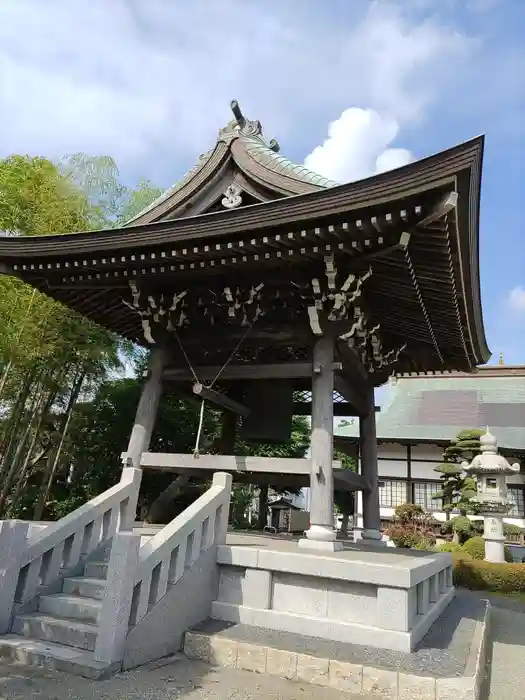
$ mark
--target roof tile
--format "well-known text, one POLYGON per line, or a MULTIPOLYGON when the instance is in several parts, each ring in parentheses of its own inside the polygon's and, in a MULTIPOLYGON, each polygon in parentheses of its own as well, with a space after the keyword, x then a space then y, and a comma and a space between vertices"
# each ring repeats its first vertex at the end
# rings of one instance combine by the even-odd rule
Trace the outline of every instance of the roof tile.
MULTIPOLYGON (((525 451, 525 376, 481 376, 480 372, 467 376, 446 375, 430 377, 400 377, 390 386, 387 399, 377 419, 377 436, 383 440, 450 440, 462 429, 490 427, 502 448, 525 451)), ((337 429, 335 435, 343 437, 358 437, 358 421, 351 425, 337 429)))

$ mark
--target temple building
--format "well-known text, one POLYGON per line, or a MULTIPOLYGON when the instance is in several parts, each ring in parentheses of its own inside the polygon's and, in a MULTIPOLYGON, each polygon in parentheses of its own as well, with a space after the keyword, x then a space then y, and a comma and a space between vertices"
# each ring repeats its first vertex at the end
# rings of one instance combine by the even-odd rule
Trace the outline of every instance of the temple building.
MULTIPOLYGON (((511 462, 519 462, 522 466, 521 474, 508 477, 508 497, 511 507, 504 521, 525 528, 525 366, 508 366, 501 363, 497 365, 480 367, 473 373, 454 372, 416 375, 395 375, 389 380, 386 398, 377 420, 379 492, 382 519, 390 519, 396 506, 408 502, 415 503, 432 512, 437 519, 445 519, 440 500, 433 499, 433 495, 440 491, 439 473, 433 471, 442 461, 443 449, 462 429, 489 427, 497 438, 500 451, 511 462)), ((359 439, 358 425, 352 424, 336 428, 335 444, 346 450, 357 444, 359 439)), ((358 500, 358 520, 361 513, 358 500)))
POLYGON ((122 445, 122 481, 26 542, 22 523, 10 522, 0 530, 0 557, 12 557, 0 591, 0 635, 0 653, 17 661, 64 659, 78 672, 95 674, 132 667, 181 649, 186 631, 207 618, 410 653, 454 597, 451 555, 435 552, 396 554, 382 541, 374 390, 394 373, 471 372, 490 358, 483 327, 478 263, 480 190, 484 140, 482 136, 409 165, 356 182, 338 185, 281 156, 277 141, 265 141, 260 123, 246 118, 235 100, 232 119, 218 134, 215 146, 175 185, 123 228, 36 237, 0 237, 0 273, 17 277, 82 315, 152 352, 128 445, 122 445), (227 533, 231 480, 263 486, 310 487, 308 528, 296 538, 276 541, 227 533), (214 480, 207 492, 155 535, 135 532, 136 508, 144 468, 214 480), (149 448, 161 391, 176 391, 202 403, 193 454, 152 453, 149 448), (293 414, 311 415, 311 449, 307 458, 245 457, 233 454, 236 434, 246 441, 282 443, 290 438, 293 414), (345 548, 334 530, 334 482, 342 489, 360 491, 362 542, 345 548), (355 416, 359 426, 360 473, 354 474, 333 459, 333 415, 355 416), (208 403, 222 412, 222 431, 214 454, 205 454, 201 440, 202 415, 208 403), (74 622, 92 610, 90 634, 74 622), (41 613, 54 618, 42 628, 41 613), (64 651, 64 639, 79 652, 64 651))

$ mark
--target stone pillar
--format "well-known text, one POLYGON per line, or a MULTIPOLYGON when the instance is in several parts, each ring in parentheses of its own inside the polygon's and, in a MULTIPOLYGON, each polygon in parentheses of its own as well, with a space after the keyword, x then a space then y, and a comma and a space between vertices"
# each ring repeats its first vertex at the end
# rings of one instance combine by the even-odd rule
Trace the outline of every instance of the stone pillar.
POLYGON ((129 629, 130 617, 135 579, 139 562, 140 536, 127 532, 119 532, 114 536, 108 568, 107 580, 101 605, 101 613, 94 655, 95 660, 109 665, 123 661, 125 642, 129 629))
POLYGON ((503 524, 503 516, 499 514, 484 514, 484 527, 485 553, 484 560, 489 562, 498 563, 505 563, 504 550, 504 544, 505 540, 503 524))
POLYGON ((333 478, 332 468, 333 456, 333 393, 334 387, 333 366, 335 346, 335 338, 328 336, 324 336, 315 343, 313 355, 312 400, 311 444, 310 509, 310 527, 306 534, 306 539, 299 540, 299 547, 309 549, 318 549, 326 551, 337 551, 343 548, 342 542, 336 540, 336 532, 334 527, 333 478))
POLYGON ((152 349, 147 377, 143 387, 136 413, 134 422, 127 449, 127 466, 136 468, 140 468, 140 459, 143 452, 148 450, 156 418, 158 406, 162 390, 162 373, 165 363, 165 350, 161 347, 152 349))
POLYGON ((362 492, 363 518, 363 529, 361 537, 365 544, 383 544, 381 537, 381 531, 378 476, 377 451, 377 440, 375 411, 374 388, 370 385, 367 390, 368 414, 360 417, 360 449, 361 471, 367 487, 362 492))
POLYGON ((29 524, 18 520, 2 520, 0 524, 0 634, 8 633, 20 570, 20 558, 26 549, 29 524))

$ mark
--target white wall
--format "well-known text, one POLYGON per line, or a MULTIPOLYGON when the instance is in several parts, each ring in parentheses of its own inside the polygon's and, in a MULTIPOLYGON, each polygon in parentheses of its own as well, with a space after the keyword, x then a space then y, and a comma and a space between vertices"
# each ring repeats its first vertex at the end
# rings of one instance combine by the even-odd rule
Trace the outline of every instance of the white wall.
MULTIPOLYGON (((440 479, 439 474, 434 471, 435 467, 442 462, 442 447, 426 444, 411 446, 411 478, 413 482, 422 481, 438 482, 440 479)), ((407 446, 399 444, 379 444, 378 449, 378 469, 379 479, 388 481, 393 478, 406 479, 408 475, 407 446)), ((362 495, 358 491, 356 500, 357 508, 357 527, 362 527, 362 495)), ((394 507, 381 506, 380 513, 382 519, 392 518, 394 512, 394 507)), ((525 477, 520 475, 508 477, 508 484, 525 484, 525 477)), ((525 527, 525 518, 510 517, 505 519, 506 522, 525 527)), ((433 516, 438 520, 445 520, 445 514, 438 511, 433 511, 433 516)))

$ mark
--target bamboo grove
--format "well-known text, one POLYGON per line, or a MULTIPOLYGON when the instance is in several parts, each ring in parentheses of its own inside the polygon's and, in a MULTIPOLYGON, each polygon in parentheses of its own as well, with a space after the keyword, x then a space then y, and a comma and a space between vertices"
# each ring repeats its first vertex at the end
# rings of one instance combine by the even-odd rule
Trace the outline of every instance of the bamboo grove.
MULTIPOLYGON (((75 437, 73 431, 80 407, 90 403, 104 381, 122 371, 124 363, 133 363, 137 352, 104 330, 73 314, 60 305, 13 278, 0 275, 0 517, 30 517, 36 519, 61 515, 61 508, 53 507, 53 486, 58 476, 68 469, 66 481, 72 482, 71 461, 75 437)), ((98 228, 123 222, 159 194, 145 181, 132 190, 124 187, 118 182, 118 172, 111 158, 90 158, 78 153, 56 164, 45 159, 15 156, 0 161, 0 229, 4 235, 36 236, 48 233, 61 233, 98 228)))

